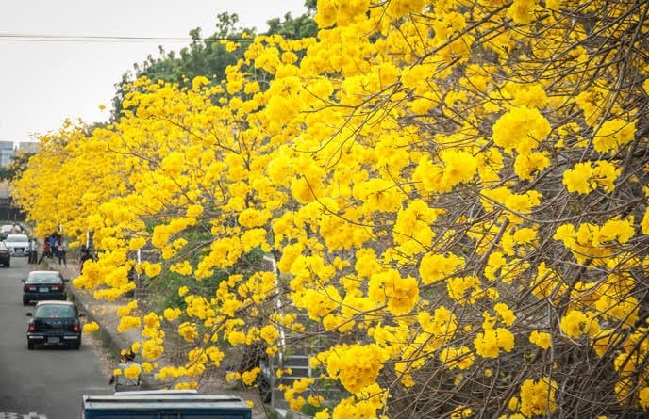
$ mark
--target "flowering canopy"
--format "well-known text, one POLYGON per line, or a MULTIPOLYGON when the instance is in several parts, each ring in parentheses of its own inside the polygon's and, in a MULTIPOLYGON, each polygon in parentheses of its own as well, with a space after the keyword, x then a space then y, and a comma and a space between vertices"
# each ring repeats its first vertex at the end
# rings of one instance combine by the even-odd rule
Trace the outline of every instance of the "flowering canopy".
MULTIPOLYGON (((229 68, 222 84, 197 76, 189 89, 141 78, 125 98, 123 118, 86 136, 82 127, 65 125, 57 136, 45 136, 22 179, 14 184, 14 195, 42 234, 59 222, 80 236, 90 229, 102 254, 74 283, 93 290, 97 298, 113 299, 136 287, 127 274, 131 268, 170 295, 167 308, 125 311, 120 328, 142 328, 141 356, 153 362, 161 357, 172 339, 164 334, 163 325, 176 325, 179 338, 189 344, 185 363, 160 368, 157 377, 177 379, 180 387, 197 386, 203 371, 221 363, 228 347, 261 345, 270 356, 282 349, 283 335, 323 338, 312 350, 311 367, 345 392, 336 402, 323 399, 315 385, 298 382, 284 392, 296 411, 309 405, 317 417, 628 416, 649 407, 648 333, 646 276, 649 223, 647 208, 647 110, 649 91, 646 32, 648 4, 596 0, 578 5, 559 0, 319 1, 315 20, 321 28, 317 38, 293 41, 276 36, 259 38, 245 46, 244 60, 229 68), (276 269, 234 270, 257 251, 272 257, 276 269), (129 252, 145 247, 156 251, 159 259, 138 262, 129 252)), ((253 383, 259 368, 239 372, 244 383, 253 383)))

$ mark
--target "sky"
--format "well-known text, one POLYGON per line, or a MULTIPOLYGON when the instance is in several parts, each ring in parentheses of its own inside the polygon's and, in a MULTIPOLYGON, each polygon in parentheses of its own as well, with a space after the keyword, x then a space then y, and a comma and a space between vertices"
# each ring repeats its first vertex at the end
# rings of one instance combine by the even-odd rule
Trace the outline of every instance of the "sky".
POLYGON ((90 123, 107 121, 110 115, 111 103, 123 74, 133 70, 133 64, 145 62, 148 56, 159 57, 159 46, 163 46, 166 52, 179 50, 190 43, 189 31, 200 26, 202 36, 206 37, 216 32, 217 15, 226 12, 238 14, 240 27, 256 27, 259 33, 266 31, 268 19, 283 18, 288 11, 295 17, 306 13, 305 0, 24 0, 0 0, 0 140, 19 142, 38 141, 37 136, 57 132, 66 119, 90 123), (126 41, 100 39, 105 37, 155 39, 126 41), (100 105, 106 105, 106 110, 100 110, 100 105))

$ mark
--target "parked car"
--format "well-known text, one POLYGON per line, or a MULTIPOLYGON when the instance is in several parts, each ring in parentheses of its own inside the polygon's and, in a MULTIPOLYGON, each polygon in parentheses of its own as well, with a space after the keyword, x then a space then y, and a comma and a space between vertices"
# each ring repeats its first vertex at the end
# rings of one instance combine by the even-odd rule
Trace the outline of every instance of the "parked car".
POLYGON ((11 231, 13 227, 13 225, 3 225, 1 226, 0 227, 0 239, 4 240, 11 231))
POLYGON ((38 302, 35 307, 35 312, 25 314, 30 317, 28 322, 26 334, 28 349, 33 349, 38 345, 68 346, 78 350, 81 345, 81 329, 80 317, 84 315, 78 312, 76 307, 71 301, 53 300, 38 302))
POLYGON ((24 283, 23 290, 23 304, 28 305, 31 301, 52 300, 66 300, 67 296, 65 290, 65 282, 70 281, 63 278, 58 271, 37 270, 29 272, 28 277, 21 281, 24 283))
POLYGON ((10 251, 11 255, 16 256, 28 256, 30 243, 28 236, 26 234, 22 234, 10 233, 5 240, 5 242, 10 251))
POLYGON ((10 251, 5 242, 0 242, 0 264, 6 267, 10 267, 10 251))

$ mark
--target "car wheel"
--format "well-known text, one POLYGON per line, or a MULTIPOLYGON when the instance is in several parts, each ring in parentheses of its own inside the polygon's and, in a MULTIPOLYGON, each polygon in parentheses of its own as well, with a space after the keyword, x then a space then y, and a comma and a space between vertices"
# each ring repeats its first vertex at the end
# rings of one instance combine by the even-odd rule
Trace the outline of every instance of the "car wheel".
POLYGON ((35 347, 35 345, 33 343, 29 342, 27 343, 27 347, 29 350, 33 350, 35 347))
POLYGON ((25 306, 29 304, 31 302, 27 299, 23 299, 23 303, 25 306))
POLYGON ((81 345, 81 339, 78 340, 71 345, 72 349, 77 350, 79 350, 81 345))

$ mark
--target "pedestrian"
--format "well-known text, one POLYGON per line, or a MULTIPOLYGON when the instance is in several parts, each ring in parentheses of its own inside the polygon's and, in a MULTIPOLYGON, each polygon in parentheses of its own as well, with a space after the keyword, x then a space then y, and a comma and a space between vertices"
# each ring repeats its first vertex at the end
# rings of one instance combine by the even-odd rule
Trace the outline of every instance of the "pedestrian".
POLYGON ((130 348, 128 349, 122 350, 121 362, 118 364, 118 368, 114 371, 109 381, 109 384, 114 384, 115 392, 134 391, 140 390, 141 384, 141 376, 142 368, 141 364, 135 362, 135 354, 130 348))
POLYGON ((58 234, 54 233, 56 234, 51 234, 48 238, 50 248, 52 255, 53 256, 54 256, 56 249, 56 243, 58 235, 58 234))
POLYGON ((92 252, 93 251, 84 244, 82 244, 80 248, 79 262, 80 266, 80 271, 83 272, 83 268, 86 261, 91 260, 95 261, 92 252))
POLYGON ((58 261, 58 265, 61 265, 62 262, 65 267, 67 265, 66 260, 66 256, 67 244, 63 237, 60 236, 57 238, 55 250, 56 248, 56 254, 58 261))
POLYGON ((38 244, 35 238, 32 238, 30 241, 29 251, 28 258, 28 264, 36 264, 38 261, 38 254, 37 250, 38 248, 38 244))
POLYGON ((40 265, 45 257, 50 258, 52 258, 52 250, 50 246, 49 238, 45 237, 43 241, 43 243, 42 250, 43 248, 42 254, 38 262, 39 266, 40 265))

